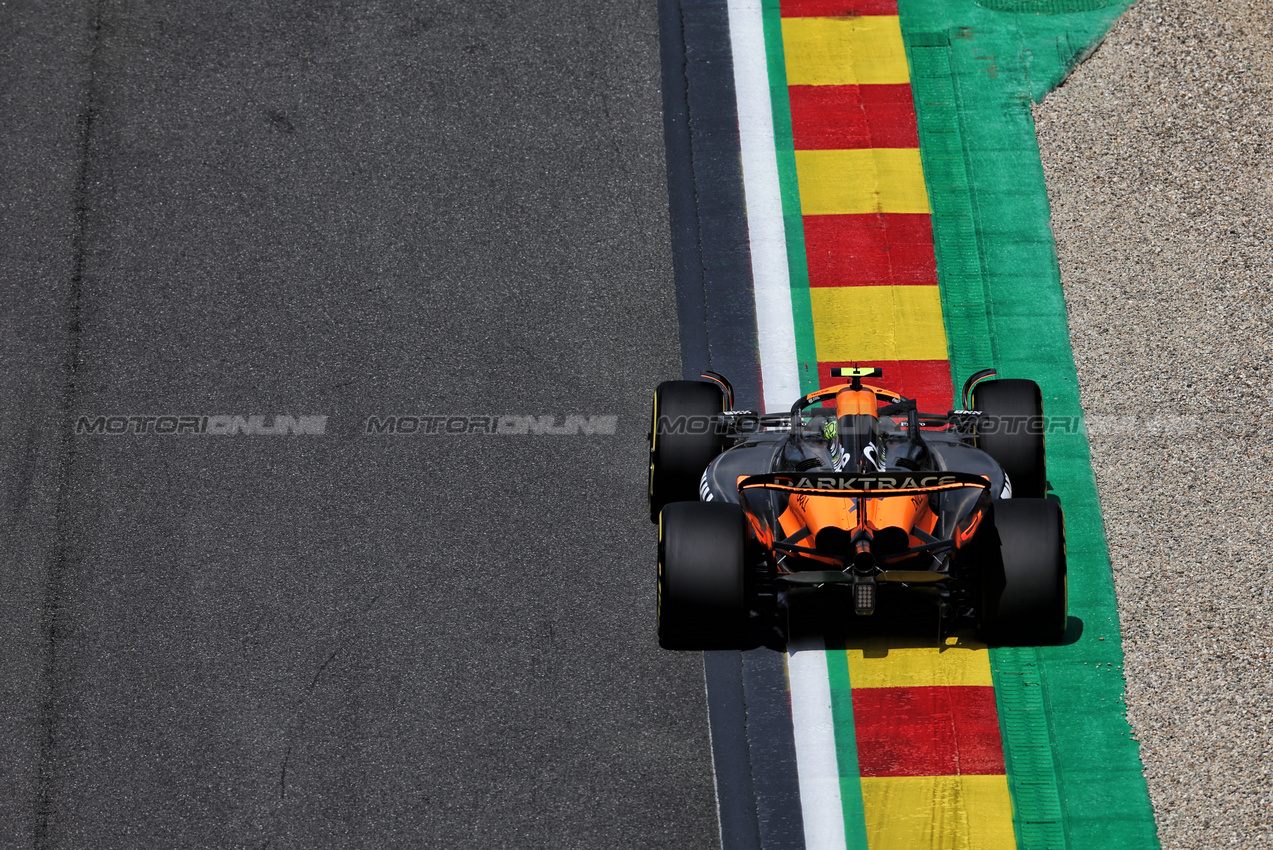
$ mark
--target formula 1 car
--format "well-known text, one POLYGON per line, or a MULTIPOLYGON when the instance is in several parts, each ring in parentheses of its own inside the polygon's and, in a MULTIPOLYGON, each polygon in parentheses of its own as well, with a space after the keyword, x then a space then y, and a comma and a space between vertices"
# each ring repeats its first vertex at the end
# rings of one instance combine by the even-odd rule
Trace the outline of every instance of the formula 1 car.
POLYGON ((683 650, 734 649, 757 645, 756 634, 784 634, 787 591, 799 587, 851 593, 853 617, 873 616, 879 600, 896 593, 935 599, 940 630, 972 624, 981 639, 1008 646, 1059 642, 1067 623, 1065 536, 1059 503, 1047 499, 1041 391, 1034 381, 997 378, 993 369, 976 373, 963 387, 963 409, 941 414, 920 413, 914 400, 861 381, 882 376, 880 368, 857 367, 832 370, 832 377, 849 379, 799 398, 788 413, 768 414, 733 409, 733 388, 723 375, 706 371, 698 381, 664 381, 655 391, 650 439, 649 500, 651 520, 658 523, 658 636, 662 647, 683 650))

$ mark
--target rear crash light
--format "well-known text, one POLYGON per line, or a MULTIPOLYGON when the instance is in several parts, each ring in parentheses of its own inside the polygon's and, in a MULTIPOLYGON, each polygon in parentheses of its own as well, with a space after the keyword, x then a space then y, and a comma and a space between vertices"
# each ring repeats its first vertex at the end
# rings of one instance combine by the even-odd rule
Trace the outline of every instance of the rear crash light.
POLYGON ((854 580, 853 589, 855 613, 861 616, 868 616, 874 613, 876 605, 876 594, 877 586, 873 577, 865 578, 860 577, 854 580))

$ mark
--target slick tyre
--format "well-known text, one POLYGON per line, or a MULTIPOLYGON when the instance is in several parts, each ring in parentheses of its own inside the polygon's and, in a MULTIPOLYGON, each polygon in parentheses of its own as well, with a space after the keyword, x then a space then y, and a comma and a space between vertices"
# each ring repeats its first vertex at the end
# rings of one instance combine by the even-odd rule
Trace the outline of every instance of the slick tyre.
POLYGON ((657 623, 659 643, 665 649, 688 650, 740 649, 744 646, 748 616, 745 570, 746 541, 743 512, 737 504, 713 502, 676 502, 663 507, 660 517, 658 559, 658 600, 657 623))
POLYGON ((1046 493, 1046 477, 1042 403, 1039 386, 1034 381, 1015 379, 984 381, 973 390, 973 407, 983 413, 977 427, 976 445, 996 460, 1007 473, 1013 498, 1043 498, 1046 493))
POLYGON ((668 503, 699 500, 699 483, 706 466, 723 450, 724 442, 709 418, 723 411, 725 396, 717 385, 701 381, 669 381, 659 385, 654 394, 650 434, 649 503, 651 521, 657 522, 660 510, 668 503))
POLYGON ((996 502, 994 508, 994 528, 997 532, 1000 558, 989 558, 983 575, 979 633, 983 639, 994 644, 1024 646, 1056 643, 1063 638, 1067 621, 1066 557, 1063 514, 1057 503, 1043 499, 1014 499, 996 502))

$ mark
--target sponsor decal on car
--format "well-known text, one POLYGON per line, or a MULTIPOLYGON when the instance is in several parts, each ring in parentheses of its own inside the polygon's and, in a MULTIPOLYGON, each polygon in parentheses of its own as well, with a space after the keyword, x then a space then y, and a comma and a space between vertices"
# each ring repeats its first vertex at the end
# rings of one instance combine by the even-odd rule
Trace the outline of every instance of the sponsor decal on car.
POLYGON ((804 490, 829 490, 875 492, 917 490, 966 486, 989 487, 989 482, 985 477, 963 473, 911 473, 907 472, 860 475, 818 473, 806 474, 788 474, 782 473, 751 476, 741 482, 741 487, 760 486, 778 487, 804 490))

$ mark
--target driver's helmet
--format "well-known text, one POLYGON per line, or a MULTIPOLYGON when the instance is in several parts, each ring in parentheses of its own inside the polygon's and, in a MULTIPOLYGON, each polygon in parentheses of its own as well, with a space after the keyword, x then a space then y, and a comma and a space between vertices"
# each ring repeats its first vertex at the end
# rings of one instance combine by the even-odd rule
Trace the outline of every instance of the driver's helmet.
MULTIPOLYGON (((823 435, 827 440, 833 468, 837 471, 856 473, 871 473, 884 471, 886 467, 886 454, 873 395, 868 399, 861 396, 862 391, 857 391, 854 398, 837 399, 837 418, 824 424, 823 435)), ((854 392, 846 389, 845 394, 854 392)))

